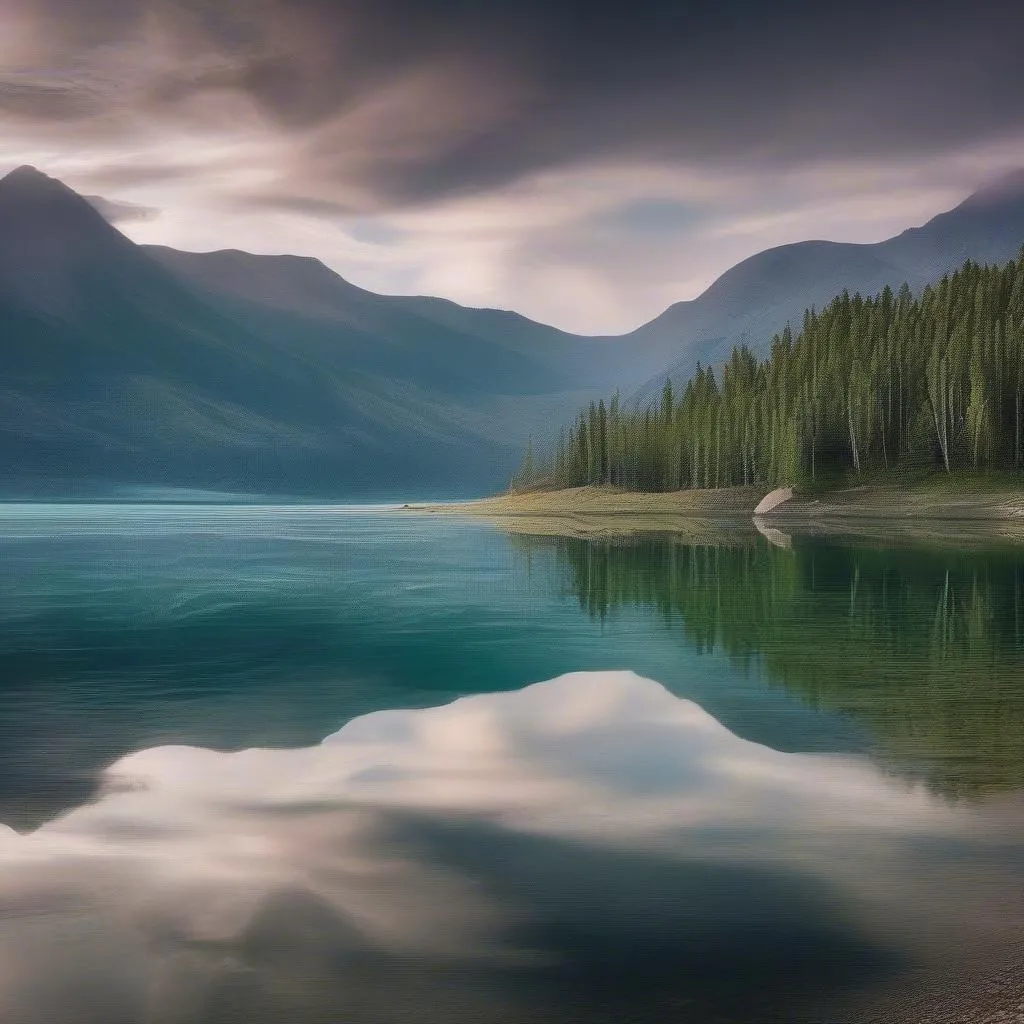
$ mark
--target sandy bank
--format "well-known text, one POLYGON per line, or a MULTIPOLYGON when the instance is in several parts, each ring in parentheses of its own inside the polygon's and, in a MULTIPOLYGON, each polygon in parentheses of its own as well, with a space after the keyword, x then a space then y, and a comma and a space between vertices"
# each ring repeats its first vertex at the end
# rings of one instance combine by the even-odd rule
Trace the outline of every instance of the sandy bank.
POLYGON ((527 492, 503 495, 458 503, 408 506, 410 511, 492 517, 497 516, 565 517, 590 516, 638 516, 673 519, 679 517, 714 518, 749 517, 766 492, 766 488, 744 487, 657 493, 633 492, 610 487, 587 486, 560 490, 527 492))
POLYGON ((797 495, 773 508, 763 516, 767 521, 778 522, 799 519, 816 519, 860 518, 876 520, 885 519, 907 521, 936 520, 987 521, 1024 520, 1024 489, 964 489, 926 484, 920 487, 900 487, 896 486, 860 487, 814 496, 797 495))
POLYGON ((933 519, 987 521, 1024 520, 1024 487, 988 486, 983 482, 936 479, 921 484, 864 486, 811 495, 797 493, 786 500, 777 501, 780 493, 761 486, 653 493, 632 492, 614 488, 593 486, 502 495, 459 503, 409 505, 409 511, 439 514, 505 517, 571 518, 583 525, 594 517, 606 520, 602 525, 606 530, 620 517, 640 517, 648 521, 647 529, 671 528, 678 519, 747 519, 768 496, 771 507, 758 516, 774 523, 798 520, 859 518, 877 520, 924 520, 933 519))

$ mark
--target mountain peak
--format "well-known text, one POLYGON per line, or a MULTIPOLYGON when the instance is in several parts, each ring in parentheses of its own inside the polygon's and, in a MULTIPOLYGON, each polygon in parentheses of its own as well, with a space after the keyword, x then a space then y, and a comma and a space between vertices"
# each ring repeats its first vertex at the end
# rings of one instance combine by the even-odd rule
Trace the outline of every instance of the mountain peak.
POLYGON ((19 212, 40 206, 66 208, 85 208, 93 212, 88 203, 72 189, 59 180, 48 175, 29 165, 22 165, 0 179, 0 207, 6 212, 19 212))
POLYGON ((89 202, 62 182, 26 164, 0 178, 0 294, 24 304, 46 307, 50 313, 65 311, 88 298, 79 281, 80 270, 101 264, 120 265, 132 244, 111 226, 89 202))
POLYGON ((14 180, 22 179, 26 180, 49 177, 33 166, 28 164, 17 167, 4 177, 14 180))
POLYGON ((14 189, 21 191, 28 189, 35 191, 42 191, 70 190, 58 180, 47 175, 33 166, 29 165, 23 165, 16 168, 0 179, 0 187, 4 192, 14 189))

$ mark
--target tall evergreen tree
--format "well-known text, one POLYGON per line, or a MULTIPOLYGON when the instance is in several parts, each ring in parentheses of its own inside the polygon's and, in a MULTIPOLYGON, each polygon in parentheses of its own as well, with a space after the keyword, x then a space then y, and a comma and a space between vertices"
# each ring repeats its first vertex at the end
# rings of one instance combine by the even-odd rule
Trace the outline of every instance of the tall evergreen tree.
POLYGON ((736 348, 717 376, 712 368, 699 365, 680 393, 667 378, 658 401, 641 408, 623 407, 618 395, 589 405, 543 458, 531 444, 512 486, 612 484, 640 490, 790 483, 835 471, 859 473, 903 466, 931 466, 950 473, 961 469, 1024 469, 1024 246, 1017 259, 999 268, 969 262, 915 296, 906 284, 869 298, 844 291, 822 309, 807 309, 798 335, 788 326, 772 340, 767 358, 759 361, 745 344, 736 348))

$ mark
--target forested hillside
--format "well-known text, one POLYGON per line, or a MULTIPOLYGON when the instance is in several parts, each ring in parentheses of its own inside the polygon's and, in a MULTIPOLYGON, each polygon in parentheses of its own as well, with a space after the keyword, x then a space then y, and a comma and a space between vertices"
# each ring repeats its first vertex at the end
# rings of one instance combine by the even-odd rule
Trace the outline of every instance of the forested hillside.
POLYGON ((549 450, 528 449, 512 488, 606 484, 651 491, 757 483, 794 483, 837 472, 930 465, 950 473, 960 468, 1019 470, 1024 462, 1024 247, 1018 259, 1003 266, 981 266, 970 261, 915 297, 905 284, 896 294, 889 286, 873 298, 844 292, 819 311, 808 309, 796 337, 789 327, 772 341, 770 356, 760 361, 746 346, 737 348, 720 372, 699 367, 680 395, 667 380, 660 400, 640 409, 624 407, 618 395, 590 404, 549 450))

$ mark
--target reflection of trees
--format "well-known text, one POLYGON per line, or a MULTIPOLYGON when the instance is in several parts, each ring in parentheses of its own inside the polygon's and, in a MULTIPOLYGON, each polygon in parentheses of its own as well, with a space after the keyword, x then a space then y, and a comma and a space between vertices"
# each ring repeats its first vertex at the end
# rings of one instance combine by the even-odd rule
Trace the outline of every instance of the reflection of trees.
POLYGON ((1017 549, 963 551, 919 546, 884 548, 799 538, 791 552, 759 542, 698 546, 661 535, 632 539, 518 538, 526 547, 554 547, 569 586, 589 614, 602 618, 622 606, 648 607, 679 626, 688 643, 701 651, 722 650, 739 666, 758 665, 769 680, 783 685, 812 705, 846 712, 870 724, 893 759, 908 770, 921 771, 944 792, 965 793, 1024 785, 1024 553, 1017 549))

